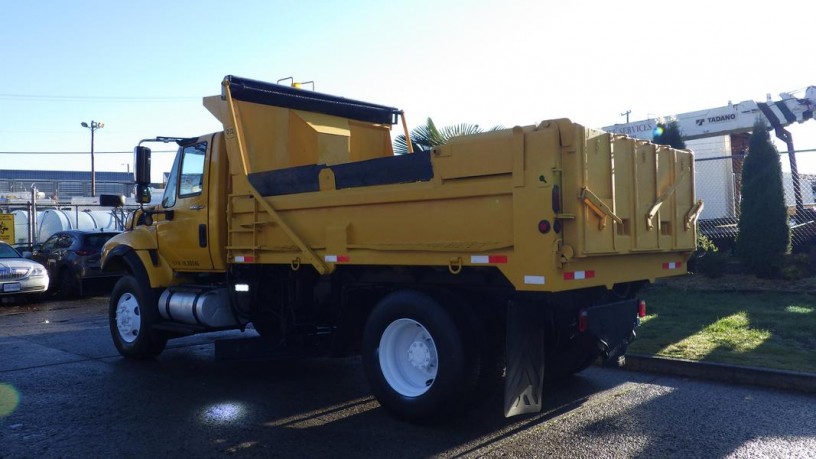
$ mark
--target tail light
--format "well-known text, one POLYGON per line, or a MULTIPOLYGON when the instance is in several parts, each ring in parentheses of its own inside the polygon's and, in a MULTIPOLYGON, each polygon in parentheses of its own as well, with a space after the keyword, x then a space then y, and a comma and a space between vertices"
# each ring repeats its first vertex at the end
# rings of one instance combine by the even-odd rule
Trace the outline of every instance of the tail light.
POLYGON ((584 332, 588 330, 588 315, 586 310, 582 309, 579 313, 578 322, 578 331, 580 332, 584 332))
POLYGON ((646 303, 644 300, 640 300, 638 306, 638 317, 642 318, 646 316, 646 303))

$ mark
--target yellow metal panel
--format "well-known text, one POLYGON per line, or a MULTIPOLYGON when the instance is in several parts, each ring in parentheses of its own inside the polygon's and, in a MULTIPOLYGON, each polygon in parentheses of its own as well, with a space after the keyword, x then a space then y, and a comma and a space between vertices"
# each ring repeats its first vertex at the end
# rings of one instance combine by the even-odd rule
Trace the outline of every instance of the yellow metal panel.
POLYGON ((611 141, 611 147, 614 160, 614 185, 616 201, 615 212, 623 222, 615 225, 615 246, 618 252, 628 252, 632 250, 632 241, 635 210, 635 194, 636 190, 633 184, 634 143, 622 136, 612 136, 611 141))
POLYGON ((389 126, 380 125, 351 121, 348 122, 350 130, 350 161, 358 161, 382 157, 393 156, 393 150, 391 142, 390 130, 389 126))
POLYGON ((636 192, 635 199, 635 213, 634 217, 635 245, 635 250, 658 250, 658 229, 650 228, 647 219, 647 215, 658 195, 656 186, 657 162, 657 155, 653 144, 641 141, 635 141, 635 159, 633 163, 634 173, 634 184, 636 192))
POLYGON ((434 160, 434 173, 443 179, 465 178, 508 173, 512 173, 515 159, 513 153, 515 146, 514 138, 510 129, 495 133, 483 134, 454 138, 447 144, 435 149, 434 160))
POLYGON ((210 146, 211 152, 211 163, 209 167, 205 189, 209 196, 207 227, 210 254, 214 270, 222 270, 226 268, 226 260, 227 228, 224 224, 227 204, 227 197, 230 191, 221 188, 221 184, 230 185, 226 147, 223 135, 219 133, 213 136, 210 146))
POLYGON ((15 236, 14 214, 0 214, 0 241, 2 241, 12 245, 16 243, 15 236))
MULTIPOLYGON (((587 130, 586 143, 581 159, 583 160, 582 171, 585 178, 584 187, 598 198, 603 206, 615 215, 614 167, 609 135, 603 132, 587 130)), ((614 222, 610 217, 608 212, 604 212, 605 216, 601 217, 598 212, 594 211, 591 205, 584 200, 582 234, 583 240, 581 245, 584 249, 583 254, 596 254, 611 253, 615 251, 614 242, 614 222)))

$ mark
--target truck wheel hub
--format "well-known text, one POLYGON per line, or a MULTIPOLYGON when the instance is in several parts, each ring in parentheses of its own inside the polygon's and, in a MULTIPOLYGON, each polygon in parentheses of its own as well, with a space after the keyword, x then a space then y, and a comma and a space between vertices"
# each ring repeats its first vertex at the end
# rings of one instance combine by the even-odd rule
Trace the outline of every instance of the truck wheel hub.
POLYGON ((412 343, 408 351, 408 359, 414 368, 424 370, 428 368, 431 360, 431 354, 426 342, 417 340, 412 343))
POLYGON ((127 343, 131 343, 135 341, 139 334, 141 325, 141 320, 139 304, 134 296, 129 293, 125 293, 118 300, 116 312, 116 318, 117 330, 121 339, 127 343))
POLYGON ((429 332, 424 326, 415 320, 404 318, 395 320, 382 332, 379 349, 379 362, 383 377, 391 388, 401 395, 408 397, 420 396, 428 391, 435 381, 438 371, 438 360, 436 344, 429 332))

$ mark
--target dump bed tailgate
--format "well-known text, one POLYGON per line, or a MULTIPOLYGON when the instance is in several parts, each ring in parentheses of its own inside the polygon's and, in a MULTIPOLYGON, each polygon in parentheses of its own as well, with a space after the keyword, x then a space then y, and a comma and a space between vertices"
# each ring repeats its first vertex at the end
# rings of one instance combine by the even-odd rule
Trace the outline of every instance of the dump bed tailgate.
POLYGON ((562 218, 563 226, 563 243, 571 247, 575 258, 649 252, 680 252, 694 250, 696 243, 694 224, 700 205, 695 202, 693 157, 690 151, 678 150, 623 136, 585 128, 577 125, 575 148, 562 150, 562 182, 564 197, 562 218))

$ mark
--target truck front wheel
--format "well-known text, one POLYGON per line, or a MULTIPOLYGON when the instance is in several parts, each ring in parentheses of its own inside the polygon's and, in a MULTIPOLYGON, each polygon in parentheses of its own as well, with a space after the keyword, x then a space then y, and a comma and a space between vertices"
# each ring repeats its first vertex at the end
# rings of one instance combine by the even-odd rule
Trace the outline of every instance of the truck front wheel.
POLYGON ((119 279, 112 292, 109 305, 109 324, 113 340, 117 349, 122 356, 135 359, 146 359, 159 355, 165 347, 167 339, 155 333, 151 328, 158 320, 157 300, 154 291, 138 282, 134 276, 126 275, 119 279))
POLYGON ((473 341, 473 334, 467 320, 459 320, 458 304, 441 305, 435 298, 416 291, 400 291, 387 296, 377 305, 367 321, 363 338, 363 366, 373 393, 384 408, 399 418, 416 422, 427 421, 457 413, 473 395, 479 379, 479 364, 473 341))

